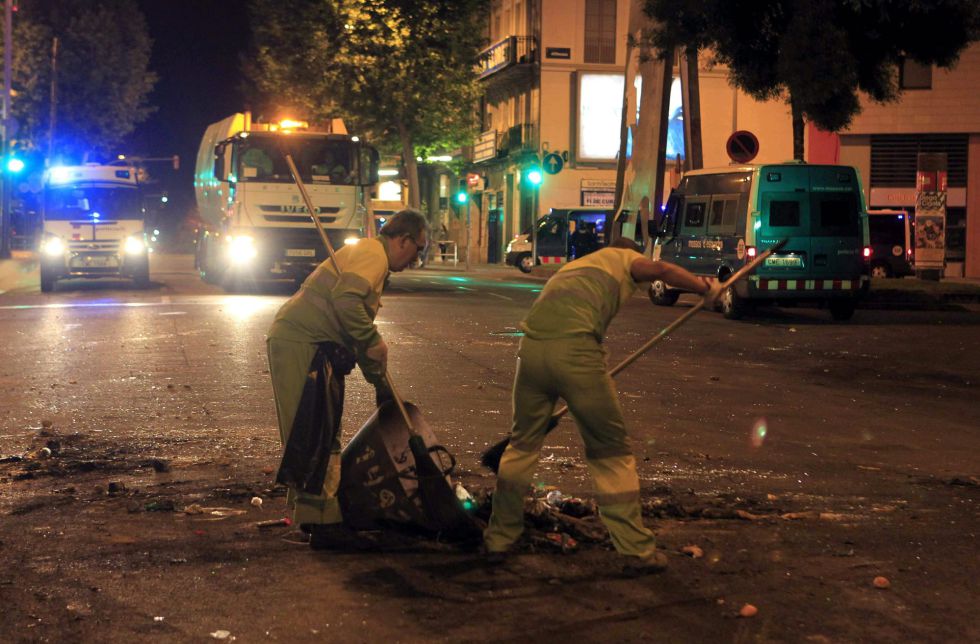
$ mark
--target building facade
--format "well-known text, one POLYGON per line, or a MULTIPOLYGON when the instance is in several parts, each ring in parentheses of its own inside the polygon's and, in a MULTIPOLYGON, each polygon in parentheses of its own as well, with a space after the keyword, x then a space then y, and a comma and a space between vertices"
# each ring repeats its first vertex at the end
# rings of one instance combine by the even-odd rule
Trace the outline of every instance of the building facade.
POLYGON ((482 131, 473 149, 473 169, 480 177, 476 202, 485 221, 480 236, 479 258, 484 261, 502 261, 502 248, 510 238, 529 228, 535 219, 552 208, 586 207, 611 208, 613 203, 621 114, 629 0, 493 0, 489 25, 489 47, 482 53, 480 73, 485 92, 481 107, 482 131), (536 169, 542 178, 540 183, 531 180, 536 169))
MULTIPOLYGON (((480 108, 482 131, 474 147, 470 166, 473 192, 472 233, 475 255, 479 261, 502 262, 504 244, 552 208, 613 206, 625 77, 630 0, 492 0, 487 49, 481 54, 479 71, 485 92, 480 108), (533 168, 544 172, 540 186, 526 180, 533 168)), ((918 152, 945 152, 948 160, 946 276, 980 277, 980 43, 967 48, 951 71, 906 63, 898 72, 902 93, 898 102, 879 104, 864 99, 861 112, 846 131, 826 134, 811 126, 806 129, 806 160, 813 163, 842 163, 859 168, 869 207, 914 209, 918 152)), ((760 140, 756 163, 782 162, 793 158, 792 125, 789 105, 781 100, 760 102, 730 86, 727 68, 711 65, 709 54, 701 56, 698 64, 703 167, 729 165, 725 144, 733 132, 747 130, 760 140)), ((676 65, 669 109, 666 191, 675 184, 684 165, 679 81, 676 65)))

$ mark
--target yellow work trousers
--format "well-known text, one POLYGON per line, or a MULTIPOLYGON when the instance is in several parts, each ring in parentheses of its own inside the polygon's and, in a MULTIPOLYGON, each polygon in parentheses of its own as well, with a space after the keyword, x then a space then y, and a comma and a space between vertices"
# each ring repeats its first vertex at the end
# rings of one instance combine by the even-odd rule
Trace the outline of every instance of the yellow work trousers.
MULTIPOLYGON (((310 365, 318 348, 316 344, 291 341, 268 337, 267 349, 281 440, 283 445, 287 443, 300 402, 310 365)), ((292 514, 292 520, 296 525, 338 523, 343 520, 337 495, 340 479, 340 437, 338 432, 332 448, 322 493, 315 496, 289 487, 287 495, 287 508, 292 514)))
POLYGON ((578 336, 573 338, 542 340, 522 339, 513 391, 513 424, 510 442, 501 459, 490 521, 484 535, 487 550, 494 552, 506 551, 520 536, 524 528, 524 498, 532 479, 549 422, 558 398, 564 399, 576 421, 585 445, 586 462, 593 481, 596 500, 601 518, 609 532, 614 546, 621 554, 641 557, 653 553, 656 544, 654 534, 643 525, 639 500, 639 482, 635 461, 629 446, 621 409, 612 379, 607 375, 604 350, 593 336, 578 336))

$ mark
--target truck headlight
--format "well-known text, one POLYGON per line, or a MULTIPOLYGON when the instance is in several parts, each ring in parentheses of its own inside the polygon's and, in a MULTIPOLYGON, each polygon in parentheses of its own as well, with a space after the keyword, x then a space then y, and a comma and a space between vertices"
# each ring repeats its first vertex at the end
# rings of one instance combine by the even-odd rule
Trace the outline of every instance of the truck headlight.
POLYGON ((59 237, 48 237, 42 244, 42 251, 46 256, 55 257, 63 255, 66 249, 65 243, 59 237))
POLYGON ((146 247, 143 241, 136 237, 127 237, 124 243, 124 250, 127 255, 138 255, 143 253, 146 247))
POLYGON ((256 257, 257 253, 254 240, 251 236, 244 235, 232 236, 228 238, 228 255, 230 260, 234 263, 242 264, 247 263, 256 257))

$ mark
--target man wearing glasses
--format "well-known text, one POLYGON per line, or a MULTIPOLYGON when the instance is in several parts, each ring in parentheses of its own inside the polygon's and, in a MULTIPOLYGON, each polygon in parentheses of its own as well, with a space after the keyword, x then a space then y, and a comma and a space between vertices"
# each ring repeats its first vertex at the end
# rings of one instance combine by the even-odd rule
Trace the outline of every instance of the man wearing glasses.
POLYGON ((376 387, 378 402, 391 397, 385 379, 388 349, 374 321, 389 273, 403 271, 423 253, 428 243, 428 223, 422 214, 413 210, 403 210, 387 221, 377 238, 364 238, 335 252, 340 276, 329 259, 320 264, 299 289, 279 310, 268 333, 267 348, 280 432, 285 451, 277 480, 289 487, 287 501, 294 523, 310 536, 310 545, 316 549, 344 549, 364 547, 363 539, 343 526, 337 491, 340 479, 340 425, 343 408, 344 378, 357 363, 366 379, 376 387))

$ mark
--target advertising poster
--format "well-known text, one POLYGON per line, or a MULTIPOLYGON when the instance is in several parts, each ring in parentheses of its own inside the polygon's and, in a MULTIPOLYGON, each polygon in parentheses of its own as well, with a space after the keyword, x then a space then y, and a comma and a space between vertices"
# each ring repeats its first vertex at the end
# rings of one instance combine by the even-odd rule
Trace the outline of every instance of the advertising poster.
POLYGON ((919 153, 916 187, 915 222, 914 244, 915 248, 915 268, 918 274, 922 271, 941 271, 944 267, 947 187, 946 177, 947 159, 945 154, 931 154, 919 153))

